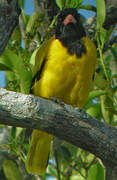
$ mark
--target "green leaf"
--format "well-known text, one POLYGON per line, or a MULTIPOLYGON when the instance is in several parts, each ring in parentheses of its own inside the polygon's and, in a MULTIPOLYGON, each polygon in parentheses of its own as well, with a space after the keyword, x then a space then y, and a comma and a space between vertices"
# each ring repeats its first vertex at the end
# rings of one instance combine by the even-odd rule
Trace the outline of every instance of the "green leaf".
POLYGON ((98 161, 95 165, 91 166, 91 167, 88 172, 88 176, 87 180, 93 180, 91 179, 96 180, 105 180, 105 173, 104 168, 98 161))
POLYGON ((117 47, 111 47, 110 49, 112 54, 113 54, 114 57, 117 64, 117 47))
POLYGON ((32 54, 30 59, 30 63, 32 66, 32 70, 35 64, 35 59, 37 54, 39 50, 39 48, 36 48, 32 54))
POLYGON ((101 105, 99 104, 92 104, 86 111, 89 115, 97 119, 101 119, 102 115, 101 117, 102 114, 101 113, 101 105))
POLYGON ((64 2, 65 6, 65 8, 68 8, 71 2, 71 0, 65 0, 65 4, 64 2))
POLYGON ((72 155, 68 148, 63 145, 61 145, 57 150, 57 155, 59 163, 60 164, 64 164, 64 165, 71 161, 72 157, 72 155))
MULTIPOLYGON (((85 180, 84 177, 83 178, 80 174, 74 175, 73 173, 72 178, 71 180, 85 180)), ((69 178, 69 180, 70 180, 70 179, 69 178)))
POLYGON ((105 0, 96 0, 97 14, 97 29, 101 29, 102 26, 105 20, 106 12, 105 4, 105 0))
POLYGON ((65 0, 56 0, 56 2, 57 6, 61 9, 59 10, 62 10, 64 6, 65 0))
POLYGON ((19 180, 22 180, 23 179, 22 175, 15 162, 11 160, 6 160, 4 163, 3 167, 4 173, 6 177, 7 180, 17 180, 15 179, 19 180))
POLYGON ((73 159, 73 156, 77 156, 76 155, 78 151, 78 148, 75 146, 64 141, 62 142, 62 146, 66 147, 69 151, 73 159))
POLYGON ((94 85, 99 89, 104 90, 109 88, 110 87, 110 83, 106 80, 104 78, 101 74, 97 73, 95 73, 94 85))
POLYGON ((80 9, 83 9, 96 12, 96 8, 92 5, 86 4, 87 5, 82 5, 81 4, 80 9))
POLYGON ((13 32, 11 37, 10 38, 9 42, 7 43, 13 46, 14 44, 15 48, 18 46, 20 47, 21 45, 21 40, 22 36, 21 38, 21 32, 19 26, 20 25, 16 26, 16 27, 13 32))
POLYGON ((107 31, 106 29, 102 28, 101 27, 100 35, 100 39, 103 46, 109 39, 112 33, 113 29, 111 29, 107 31))
POLYGON ((71 0, 71 2, 69 6, 69 7, 79 9, 79 8, 83 2, 85 0, 71 0))
POLYGON ((71 160, 72 156, 71 158, 71 154, 69 150, 67 150, 69 149, 64 146, 61 146, 61 151, 65 160, 66 162, 67 160, 67 162, 71 160))
POLYGON ((14 140, 16 136, 16 127, 12 127, 11 130, 11 136, 14 140))
POLYGON ((89 102, 90 101, 95 98, 101 96, 108 93, 107 92, 106 90, 93 90, 95 91, 91 91, 86 102, 85 107, 89 102))
POLYGON ((114 78, 117 78, 117 74, 113 74, 112 76, 112 80, 114 78))
POLYGON ((41 11, 38 11, 34 12, 32 16, 30 18, 26 27, 26 33, 32 33, 30 34, 34 36, 37 30, 41 25, 43 21, 44 17, 45 16, 41 13, 39 12, 41 11))
POLYGON ((20 7, 23 8, 24 6, 24 0, 19 0, 20 7))
POLYGON ((23 93, 27 93, 28 95, 30 88, 30 86, 32 78, 32 73, 30 69, 25 67, 23 60, 19 52, 18 56, 17 54, 16 54, 12 51, 8 49, 6 49, 3 54, 0 58, 0 63, 2 63, 14 72, 17 78, 17 80, 21 81, 20 82, 20 86, 22 94, 23 93))
POLYGON ((113 103, 113 99, 111 98, 107 95, 104 95, 100 97, 101 107, 102 113, 106 123, 111 124, 113 115, 114 113, 113 114, 114 108, 113 103))
POLYGON ((26 14, 25 15, 24 9, 21 9, 23 19, 25 26, 26 27, 30 18, 30 15, 26 14))
POLYGON ((38 32, 38 30, 41 26, 44 20, 44 14, 40 13, 40 11, 35 11, 37 12, 34 12, 32 16, 29 18, 26 28, 26 35, 24 43, 25 44, 25 48, 29 48, 28 47, 30 43, 30 42, 38 32))
POLYGON ((84 0, 56 0, 56 3, 57 5, 60 9, 61 10, 64 8, 74 8, 79 9, 79 8, 84 0))
POLYGON ((8 66, 1 63, 0 64, 0 71, 11 71, 11 70, 8 66))

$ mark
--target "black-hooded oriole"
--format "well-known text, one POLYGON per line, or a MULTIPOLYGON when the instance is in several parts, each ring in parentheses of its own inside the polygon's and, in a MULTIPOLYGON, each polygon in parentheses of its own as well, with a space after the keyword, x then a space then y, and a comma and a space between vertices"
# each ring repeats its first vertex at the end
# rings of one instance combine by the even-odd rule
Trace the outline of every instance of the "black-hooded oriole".
MULTIPOLYGON (((96 48, 93 42, 87 37, 82 24, 80 20, 80 16, 74 8, 68 8, 61 11, 57 19, 57 24, 55 30, 55 35, 45 42, 40 48, 36 56, 35 66, 33 75, 32 86, 31 88, 34 95, 39 96, 46 98, 54 97, 59 99, 65 103, 73 106, 74 107, 82 107, 86 101, 90 90, 95 70, 96 62, 96 57, 97 55, 96 48)), ((30 149, 28 153, 26 163, 26 167, 29 173, 36 173, 43 174, 46 170, 50 146, 53 136, 47 133, 37 130, 33 130, 31 142, 30 149)))

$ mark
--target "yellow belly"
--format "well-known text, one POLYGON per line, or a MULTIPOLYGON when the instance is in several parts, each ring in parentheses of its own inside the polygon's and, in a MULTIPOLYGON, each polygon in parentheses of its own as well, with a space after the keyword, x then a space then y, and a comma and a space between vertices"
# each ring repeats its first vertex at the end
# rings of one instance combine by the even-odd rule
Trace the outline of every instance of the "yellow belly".
POLYGON ((43 69, 41 77, 39 81, 34 84, 33 90, 35 95, 47 98, 54 97, 58 98, 62 101, 75 107, 75 106, 82 107, 84 104, 86 100, 90 90, 92 82, 92 77, 94 73, 95 69, 96 61, 96 49, 94 45, 88 38, 85 37, 81 40, 83 40, 86 47, 86 54, 82 54, 82 55, 79 59, 75 54, 73 55, 69 55, 66 48, 62 46, 61 42, 58 40, 54 40, 51 44, 48 53, 46 62, 43 69))

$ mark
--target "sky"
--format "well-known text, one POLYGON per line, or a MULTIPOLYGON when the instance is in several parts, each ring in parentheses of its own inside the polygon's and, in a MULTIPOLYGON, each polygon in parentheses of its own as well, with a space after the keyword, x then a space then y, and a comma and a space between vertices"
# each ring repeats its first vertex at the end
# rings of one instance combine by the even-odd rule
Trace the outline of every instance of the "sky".
MULTIPOLYGON (((34 8, 33 4, 33 0, 25 0, 24 9, 25 9, 25 13, 30 14, 30 15, 33 14, 34 8)), ((90 11, 82 10, 79 11, 79 12, 84 15, 84 16, 88 18, 92 16, 93 14, 94 16, 94 13, 90 11)), ((96 0, 86 0, 82 3, 85 4, 90 4, 96 6, 96 0)))
MULTIPOLYGON (((80 10, 79 13, 82 13, 80 14, 84 15, 85 18, 89 18, 95 14, 94 12, 85 10, 80 10)), ((86 4, 90 4, 96 7, 96 0, 86 0, 82 3, 85 5, 86 4)))
POLYGON ((0 74, 0 87, 5 88, 5 84, 6 80, 5 72, 1 71, 0 74))

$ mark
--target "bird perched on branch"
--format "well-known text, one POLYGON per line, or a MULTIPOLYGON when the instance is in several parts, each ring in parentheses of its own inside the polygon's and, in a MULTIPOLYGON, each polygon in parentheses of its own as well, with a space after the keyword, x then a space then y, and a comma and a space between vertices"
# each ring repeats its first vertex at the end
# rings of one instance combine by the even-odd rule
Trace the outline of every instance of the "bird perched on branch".
MULTIPOLYGON (((80 20, 80 16, 74 8, 68 8, 61 11, 57 19, 57 22, 55 30, 55 35, 45 42, 40 48, 37 53, 36 57, 34 70, 31 90, 34 95, 43 97, 44 98, 49 98, 54 97, 59 99, 65 103, 73 106, 74 107, 82 107, 85 103, 89 93, 93 79, 94 74, 95 70, 97 53, 95 45, 91 41, 86 35, 85 31, 82 24, 80 20)), ((45 171, 47 166, 50 147, 51 142, 54 137, 50 134, 46 133, 39 130, 33 130, 31 142, 30 149, 28 153, 26 163, 26 167, 29 173, 34 173, 43 174, 45 171)))

